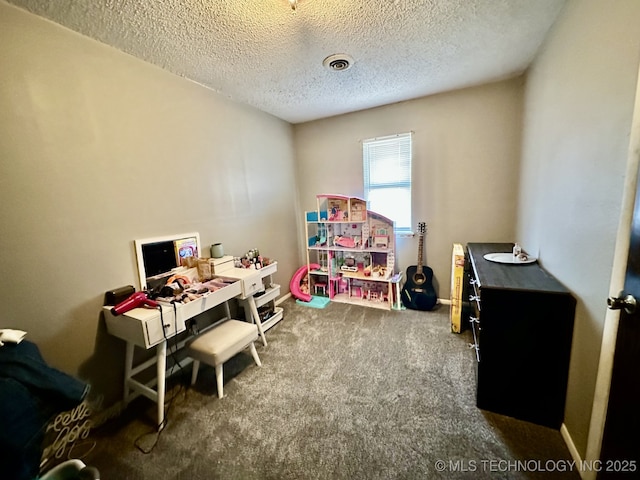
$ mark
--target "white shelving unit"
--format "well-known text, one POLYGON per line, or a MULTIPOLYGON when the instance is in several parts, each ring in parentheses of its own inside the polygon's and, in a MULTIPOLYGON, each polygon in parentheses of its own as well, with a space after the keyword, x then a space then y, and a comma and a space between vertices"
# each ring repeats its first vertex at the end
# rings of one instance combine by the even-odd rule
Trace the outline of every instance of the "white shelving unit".
MULTIPOLYGON (((262 284, 261 290, 253 295, 254 302, 261 319, 262 327, 265 332, 279 322, 283 317, 283 308, 275 306, 275 302, 280 294, 280 285, 273 282, 272 276, 277 270, 277 262, 274 262, 256 271, 260 276, 262 284), (270 312, 266 316, 265 312, 270 312)), ((241 299, 240 301, 244 309, 246 322, 254 322, 252 314, 246 299, 241 299)))

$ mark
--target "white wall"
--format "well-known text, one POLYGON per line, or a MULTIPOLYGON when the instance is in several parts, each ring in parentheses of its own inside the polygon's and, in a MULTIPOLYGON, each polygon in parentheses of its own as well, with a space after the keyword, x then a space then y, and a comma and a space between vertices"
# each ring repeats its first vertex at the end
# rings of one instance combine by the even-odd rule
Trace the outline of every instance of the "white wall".
POLYGON ((0 1, 0 223, 1 304, 0 326, 25 329, 52 365, 92 382, 98 391, 120 395, 124 343, 106 334, 100 312, 105 290, 129 284, 138 286, 133 239, 198 231, 205 246, 222 241, 228 254, 240 255, 254 246, 279 262, 278 281, 286 293, 289 279, 298 265, 293 131, 289 124, 264 113, 234 103, 202 87, 0 1))
POLYGON ((528 73, 525 100, 523 153, 517 234, 525 247, 539 256, 541 264, 573 291, 578 300, 565 419, 565 424, 581 457, 585 454, 606 305, 621 205, 640 51, 640 2, 633 0, 602 2, 598 0, 570 1, 548 37, 543 50, 528 73))
MULTIPOLYGON (((428 230, 425 240, 425 262, 433 269, 439 297, 449 299, 450 293, 451 250, 454 242, 514 241, 516 204, 518 185, 523 85, 522 77, 510 80, 433 96, 295 126, 296 156, 298 164, 300 205, 305 210, 315 210, 315 194, 334 193, 363 196, 362 152, 361 141, 370 138, 413 130, 413 222, 426 221, 428 230)), ((417 263, 417 239, 399 237, 396 257, 401 271, 417 263)), ((301 231, 301 249, 305 246, 301 231)))

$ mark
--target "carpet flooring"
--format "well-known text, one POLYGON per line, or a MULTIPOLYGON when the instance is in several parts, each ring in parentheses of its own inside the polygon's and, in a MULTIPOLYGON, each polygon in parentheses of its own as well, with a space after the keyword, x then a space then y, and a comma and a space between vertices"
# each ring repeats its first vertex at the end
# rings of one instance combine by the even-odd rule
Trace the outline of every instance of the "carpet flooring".
POLYGON ((290 299, 284 302, 284 319, 267 333, 268 347, 255 343, 264 367, 257 368, 247 350, 225 364, 225 398, 217 399, 213 368, 202 366, 196 385, 189 388, 190 366, 172 376, 167 407, 168 424, 159 436, 154 430, 155 404, 144 398, 135 399, 121 415, 93 431, 89 439, 95 446, 84 462, 99 468, 102 480, 197 479, 419 479, 460 478, 479 479, 580 478, 559 431, 484 411, 475 406, 474 352, 469 348, 470 333, 451 334, 447 306, 429 312, 380 310, 332 302, 324 309, 305 308, 290 299))

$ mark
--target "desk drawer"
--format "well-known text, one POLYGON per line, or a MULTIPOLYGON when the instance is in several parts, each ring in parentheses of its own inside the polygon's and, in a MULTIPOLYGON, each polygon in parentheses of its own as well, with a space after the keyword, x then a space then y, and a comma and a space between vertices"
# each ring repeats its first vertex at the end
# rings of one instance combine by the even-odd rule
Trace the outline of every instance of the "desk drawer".
POLYGON ((258 274, 242 279, 243 289, 243 296, 248 297, 252 296, 256 293, 264 289, 262 281, 260 274, 258 274))
POLYGON ((262 281, 261 270, 234 268, 225 272, 224 276, 234 279, 238 279, 242 285, 242 298, 247 298, 264 289, 262 281))
POLYGON ((147 349, 160 343, 166 338, 170 338, 186 330, 185 321, 241 294, 242 290, 241 282, 234 279, 229 279, 230 284, 190 302, 173 304, 162 303, 162 316, 158 309, 146 308, 137 308, 118 316, 113 316, 110 312, 111 307, 105 307, 105 316, 108 333, 147 349))
POLYGON ((178 313, 178 321, 183 323, 187 320, 195 316, 219 305, 241 294, 242 290, 241 282, 233 279, 227 279, 223 276, 215 277, 234 283, 231 283, 224 287, 209 293, 196 300, 187 303, 177 304, 176 309, 178 313))
POLYGON ((117 316, 113 316, 110 311, 111 307, 104 307, 107 329, 110 334, 141 347, 147 349, 152 347, 160 343, 166 338, 170 338, 185 330, 185 322, 179 315, 177 323, 173 307, 169 306, 162 306, 162 316, 158 309, 146 308, 135 308, 124 314, 117 316))

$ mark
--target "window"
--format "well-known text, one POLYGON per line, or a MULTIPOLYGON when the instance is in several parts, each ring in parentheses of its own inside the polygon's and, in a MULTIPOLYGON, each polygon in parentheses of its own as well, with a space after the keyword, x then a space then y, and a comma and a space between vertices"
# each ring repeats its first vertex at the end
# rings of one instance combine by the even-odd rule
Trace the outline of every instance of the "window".
POLYGON ((370 210, 381 214, 395 221, 396 233, 410 233, 412 229, 411 222, 411 176, 412 136, 411 132, 389 136, 363 140, 364 194, 370 210))

